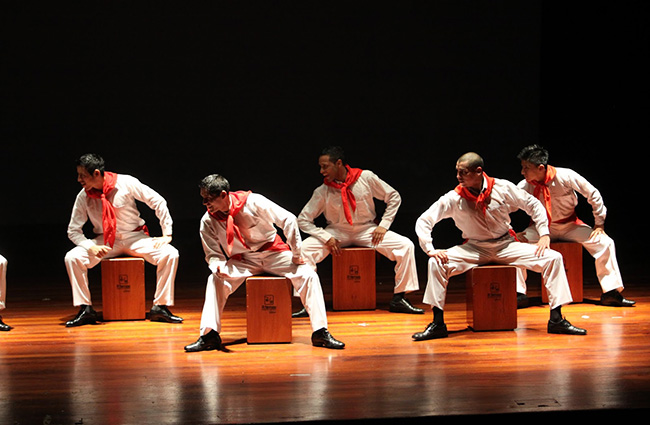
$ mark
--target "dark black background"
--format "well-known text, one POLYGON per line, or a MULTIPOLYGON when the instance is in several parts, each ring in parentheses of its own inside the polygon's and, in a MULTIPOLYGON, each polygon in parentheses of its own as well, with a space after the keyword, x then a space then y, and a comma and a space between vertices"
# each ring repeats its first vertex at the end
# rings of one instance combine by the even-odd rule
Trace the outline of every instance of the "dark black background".
MULTIPOLYGON (((175 222, 173 243, 181 250, 180 280, 203 282, 206 272, 198 235, 198 223, 203 211, 196 183, 206 174, 225 174, 235 189, 249 189, 264 194, 297 215, 319 182, 317 156, 324 144, 344 145, 352 166, 371 169, 401 192, 403 202, 392 229, 415 240, 414 221, 433 201, 456 184, 454 166, 459 155, 472 149, 485 157, 487 174, 517 182, 520 178, 517 152, 528 143, 540 143, 549 148, 553 165, 575 168, 600 189, 610 212, 605 229, 615 238, 625 276, 644 265, 646 170, 648 131, 648 9, 643 2, 459 1, 400 1, 381 6, 372 2, 208 2, 209 6, 121 2, 81 2, 76 6, 4 6, 0 130, 0 251, 9 261, 9 289, 45 279, 67 290, 63 258, 72 245, 65 234, 74 197, 79 190, 73 161, 84 152, 102 153, 111 171, 135 175, 165 196, 175 222)), ((445 221, 433 232, 438 246, 456 244, 461 236, 445 221)), ((146 206, 142 211, 154 233, 160 230, 146 206)), ((583 199, 580 217, 592 223, 591 213, 583 199)))

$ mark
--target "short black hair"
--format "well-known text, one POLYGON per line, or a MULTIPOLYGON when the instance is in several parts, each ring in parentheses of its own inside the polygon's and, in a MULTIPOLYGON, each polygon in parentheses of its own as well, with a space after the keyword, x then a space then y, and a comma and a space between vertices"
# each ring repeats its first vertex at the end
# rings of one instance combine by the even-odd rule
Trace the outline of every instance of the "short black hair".
POLYGON ((223 191, 229 193, 230 189, 230 184, 226 178, 218 174, 213 174, 207 176, 203 178, 199 184, 199 188, 204 189, 211 195, 219 195, 223 191))
POLYGON ((340 159, 344 165, 346 164, 345 153, 342 147, 338 146, 328 146, 321 151, 321 156, 325 155, 329 156, 330 161, 334 163, 340 159))
POLYGON ((517 156, 518 160, 530 162, 535 165, 548 165, 549 155, 548 151, 544 148, 538 144, 535 144, 524 147, 517 156))
POLYGON ((84 167, 88 173, 92 175, 95 170, 99 170, 103 177, 105 169, 105 164, 104 160, 100 155, 92 153, 87 153, 78 158, 75 165, 84 167))

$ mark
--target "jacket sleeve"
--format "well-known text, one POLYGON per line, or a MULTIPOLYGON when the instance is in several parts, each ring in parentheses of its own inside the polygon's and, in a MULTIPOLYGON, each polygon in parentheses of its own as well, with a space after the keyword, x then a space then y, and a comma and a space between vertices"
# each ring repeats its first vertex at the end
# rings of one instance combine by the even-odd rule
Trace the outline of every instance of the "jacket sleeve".
POLYGON ((389 229, 394 220, 401 203, 401 197, 398 191, 382 180, 377 175, 370 171, 367 170, 363 172, 369 173, 369 183, 373 197, 381 200, 386 203, 386 207, 382 216, 379 226, 389 229))
POLYGON ((84 191, 80 191, 75 200, 67 230, 68 238, 76 245, 88 249, 96 244, 84 235, 83 228, 88 219, 86 200, 86 195, 84 191))
POLYGON ((316 218, 323 213, 325 206, 325 199, 323 186, 319 187, 320 188, 315 189, 311 197, 298 216, 297 220, 300 230, 310 235, 315 237, 325 244, 333 236, 323 228, 316 225, 315 222, 316 218))

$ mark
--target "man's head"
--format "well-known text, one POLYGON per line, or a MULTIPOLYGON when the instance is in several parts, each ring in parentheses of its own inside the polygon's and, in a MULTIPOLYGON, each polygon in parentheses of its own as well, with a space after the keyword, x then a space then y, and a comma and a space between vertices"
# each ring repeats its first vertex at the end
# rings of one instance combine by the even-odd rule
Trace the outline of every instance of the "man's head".
POLYGON ((76 162, 77 174, 77 181, 81 184, 84 189, 89 190, 94 188, 97 189, 102 189, 105 169, 105 164, 102 157, 93 153, 83 154, 76 162))
POLYGON ((228 211, 230 204, 229 196, 230 186, 228 180, 224 177, 218 174, 212 174, 203 178, 199 184, 200 192, 204 204, 210 213, 214 213, 218 211, 228 211))
POLYGON ((319 162, 320 172, 326 180, 331 181, 338 180, 340 181, 344 179, 346 174, 346 168, 345 155, 343 149, 337 146, 330 146, 324 149, 323 149, 319 158, 319 162))
POLYGON ((456 173, 457 179, 460 185, 467 188, 472 189, 480 190, 483 182, 483 171, 484 161, 479 155, 473 152, 464 153, 457 161, 456 166, 456 173))
POLYGON ((517 157, 521 163, 521 173, 527 181, 543 181, 545 178, 549 157, 548 151, 539 145, 534 144, 526 147, 521 150, 517 157))

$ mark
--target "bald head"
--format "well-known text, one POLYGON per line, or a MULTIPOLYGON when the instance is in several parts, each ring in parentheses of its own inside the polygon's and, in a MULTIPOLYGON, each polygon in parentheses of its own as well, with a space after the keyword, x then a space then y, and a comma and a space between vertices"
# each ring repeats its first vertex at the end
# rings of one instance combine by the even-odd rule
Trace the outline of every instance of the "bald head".
POLYGON ((460 185, 469 189, 469 190, 479 192, 483 183, 483 160, 477 153, 469 152, 459 158, 456 165, 456 176, 460 185))
POLYGON ((464 163, 467 168, 471 170, 475 170, 479 167, 484 168, 484 162, 481 156, 473 152, 469 152, 464 154, 458 159, 457 163, 464 163))

